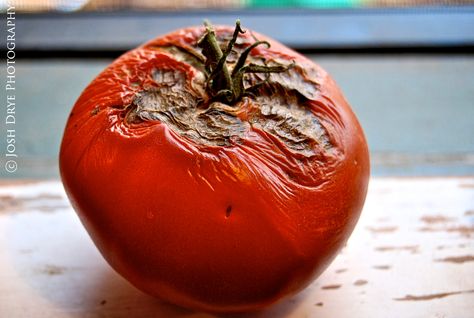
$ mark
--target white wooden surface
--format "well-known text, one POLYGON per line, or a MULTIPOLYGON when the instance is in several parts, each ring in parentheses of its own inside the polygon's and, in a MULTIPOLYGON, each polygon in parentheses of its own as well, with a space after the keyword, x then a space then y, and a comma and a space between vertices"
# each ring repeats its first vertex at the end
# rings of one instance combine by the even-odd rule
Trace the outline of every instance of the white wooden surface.
MULTIPOLYGON (((235 316, 248 318, 323 317, 474 317, 474 178, 372 178, 366 205, 359 223, 346 247, 327 270, 305 291, 262 312, 235 316)), ((0 317, 163 317, 210 318, 216 316, 190 311, 163 303, 137 290, 116 274, 103 260, 72 210, 59 181, 38 182, 2 181, 0 185, 0 317)))

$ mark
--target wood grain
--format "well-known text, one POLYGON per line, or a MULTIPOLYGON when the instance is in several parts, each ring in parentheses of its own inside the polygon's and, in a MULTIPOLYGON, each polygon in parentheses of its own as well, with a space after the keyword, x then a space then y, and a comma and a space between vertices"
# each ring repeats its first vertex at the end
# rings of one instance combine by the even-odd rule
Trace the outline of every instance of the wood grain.
MULTIPOLYGON (((238 316, 247 318, 322 317, 470 317, 474 311, 474 214, 474 188, 465 185, 474 183, 474 178, 372 178, 366 205, 359 223, 348 244, 328 269, 304 291, 264 311, 238 316)), ((2 183, 0 188, 0 317, 177 317, 210 318, 218 316, 192 312, 161 302, 140 292, 116 274, 101 257, 71 208, 59 181, 2 183)))

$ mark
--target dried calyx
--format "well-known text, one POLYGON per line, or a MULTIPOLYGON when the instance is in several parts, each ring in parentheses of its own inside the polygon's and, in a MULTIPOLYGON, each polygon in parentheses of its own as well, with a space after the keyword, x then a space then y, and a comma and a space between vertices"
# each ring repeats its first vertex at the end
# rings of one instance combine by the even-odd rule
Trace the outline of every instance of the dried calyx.
POLYGON ((287 65, 283 65, 269 66, 250 63, 246 65, 246 61, 252 49, 260 45, 271 46, 267 41, 256 41, 245 49, 240 55, 231 72, 228 68, 227 63, 227 58, 232 51, 239 35, 246 32, 241 29, 240 20, 237 20, 235 29, 232 38, 223 52, 217 40, 215 32, 212 26, 205 21, 206 31, 198 42, 198 46, 202 49, 202 53, 206 59, 205 62, 205 69, 207 74, 206 85, 206 90, 213 101, 219 101, 231 105, 238 101, 244 96, 249 94, 264 82, 259 83, 247 88, 244 85, 244 75, 247 73, 265 73, 265 74, 286 72, 289 69, 294 66, 294 63, 287 65))

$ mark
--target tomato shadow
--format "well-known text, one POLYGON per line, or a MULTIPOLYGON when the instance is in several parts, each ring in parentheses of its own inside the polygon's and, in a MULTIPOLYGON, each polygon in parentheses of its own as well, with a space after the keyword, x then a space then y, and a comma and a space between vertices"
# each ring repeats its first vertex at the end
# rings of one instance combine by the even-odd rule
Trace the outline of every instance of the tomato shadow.
POLYGON ((91 300, 89 308, 84 308, 85 312, 97 314, 106 317, 110 316, 117 317, 167 317, 171 318, 198 317, 203 318, 209 316, 193 316, 194 312, 184 308, 167 303, 144 293, 137 289, 121 277, 110 268, 103 269, 100 281, 97 281, 95 288, 87 291, 91 296, 91 300))
POLYGON ((85 291, 94 299, 87 310, 87 312, 92 312, 106 316, 110 315, 117 316, 123 315, 126 317, 155 317, 178 318, 281 318, 290 317, 299 308, 309 291, 305 291, 272 306, 264 310, 254 312, 234 314, 211 314, 191 310, 162 301, 146 294, 135 288, 117 274, 110 269, 105 269, 101 276, 101 280, 93 290, 85 291), (102 308, 98 308, 97 304, 102 304, 102 308))
POLYGON ((217 317, 222 318, 279 318, 294 317, 293 315, 300 307, 305 299, 309 294, 309 289, 307 289, 291 297, 285 299, 265 309, 258 311, 246 313, 236 314, 225 314, 217 317))

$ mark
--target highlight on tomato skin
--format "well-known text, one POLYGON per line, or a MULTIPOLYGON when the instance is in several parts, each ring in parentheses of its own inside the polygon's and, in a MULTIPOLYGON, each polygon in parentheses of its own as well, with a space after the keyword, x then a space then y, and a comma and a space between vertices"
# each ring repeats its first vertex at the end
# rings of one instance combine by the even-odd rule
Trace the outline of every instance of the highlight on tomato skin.
POLYGON ((321 67, 298 53, 263 35, 242 28, 238 20, 235 27, 209 25, 182 29, 155 39, 121 56, 94 79, 81 95, 72 110, 65 129, 60 152, 60 169, 64 186, 73 206, 98 249, 115 270, 142 291, 177 305, 210 312, 238 312, 260 310, 305 288, 327 267, 347 240, 356 224, 365 200, 369 176, 369 156, 364 134, 353 112, 334 81, 321 67))

